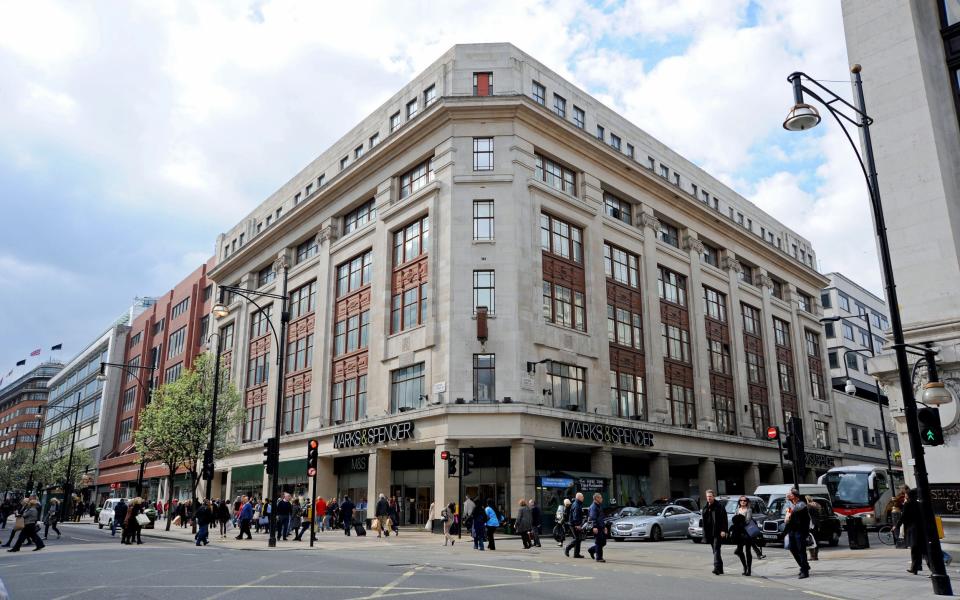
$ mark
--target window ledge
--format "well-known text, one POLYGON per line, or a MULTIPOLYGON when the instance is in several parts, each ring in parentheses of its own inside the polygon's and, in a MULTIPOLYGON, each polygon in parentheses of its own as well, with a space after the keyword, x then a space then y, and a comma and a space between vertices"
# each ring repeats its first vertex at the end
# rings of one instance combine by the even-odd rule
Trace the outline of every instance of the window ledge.
POLYGON ((472 240, 472 244, 475 245, 495 245, 496 242, 495 239, 485 240, 478 240, 474 239, 476 240, 472 240))

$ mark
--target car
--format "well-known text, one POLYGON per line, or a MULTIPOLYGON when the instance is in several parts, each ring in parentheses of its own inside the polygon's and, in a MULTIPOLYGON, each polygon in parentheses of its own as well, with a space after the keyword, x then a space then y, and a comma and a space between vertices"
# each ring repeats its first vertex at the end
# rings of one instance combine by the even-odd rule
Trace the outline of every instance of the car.
MULTIPOLYGON (((102 530, 105 526, 110 527, 112 523, 114 515, 114 508, 122 500, 119 498, 107 498, 104 502, 98 514, 98 527, 102 530)), ((130 500, 128 499, 122 499, 125 503, 129 504, 130 500)))
POLYGON ((638 508, 636 514, 616 520, 611 527, 611 536, 616 542, 621 542, 627 539, 647 539, 653 541, 660 541, 666 538, 686 537, 686 527, 692 513, 687 508, 677 505, 669 504, 667 505, 656 505, 638 508))
POLYGON ((681 497, 669 500, 663 499, 654 501, 651 505, 657 505, 661 506, 666 505, 674 505, 681 506, 692 512, 698 512, 700 509, 699 502, 695 499, 687 497, 681 497))
MULTIPOLYGON (((841 537, 842 524, 839 518, 834 514, 832 504, 828 498, 814 496, 813 500, 820 505, 816 542, 826 542, 829 546, 838 546, 841 537)), ((763 539, 768 542, 782 542, 785 535, 785 519, 787 503, 785 498, 777 498, 770 505, 767 516, 762 525, 763 539)))
POLYGON ((609 507, 614 510, 609 509, 605 510, 606 515, 604 521, 606 527, 609 531, 611 525, 618 520, 624 518, 631 516, 635 516, 642 509, 637 507, 609 507))
MULTIPOLYGON (((750 506, 753 513, 753 520, 760 528, 763 522, 769 517, 767 507, 762 498, 755 496, 747 496, 750 502, 750 506)), ((687 532, 687 537, 695 543, 702 543, 703 539, 702 517, 699 511, 690 517, 687 532)), ((715 499, 724 506, 728 519, 728 527, 732 525, 732 519, 739 505, 739 500, 740 496, 731 495, 729 496, 720 496, 715 499)))

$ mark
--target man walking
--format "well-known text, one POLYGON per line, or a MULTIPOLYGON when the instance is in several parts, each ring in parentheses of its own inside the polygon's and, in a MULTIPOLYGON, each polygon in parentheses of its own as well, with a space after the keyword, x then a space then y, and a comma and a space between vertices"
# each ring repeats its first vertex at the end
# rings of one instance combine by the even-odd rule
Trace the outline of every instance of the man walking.
POLYGON ((570 517, 569 521, 572 531, 572 541, 565 547, 564 552, 568 558, 570 555, 570 550, 574 548, 574 558, 585 558, 581 553, 582 532, 583 518, 583 501, 584 497, 582 493, 578 492, 570 508, 570 517))
POLYGON ((713 490, 707 490, 705 494, 707 502, 702 511, 703 533, 704 538, 713 550, 713 575, 723 575, 723 565, 721 551, 723 540, 727 537, 728 524, 726 510, 715 500, 715 494, 713 490))
POLYGON ((592 525, 592 532, 594 535, 594 545, 588 548, 588 552, 595 561, 602 563, 606 562, 603 557, 603 548, 606 542, 604 518, 605 516, 602 507, 602 495, 596 492, 593 497, 593 502, 590 507, 588 518, 592 525))
POLYGON ((341 518, 346 536, 351 536, 352 521, 355 504, 353 504, 348 496, 344 496, 339 508, 340 510, 341 518))
POLYGON ((277 502, 277 506, 276 525, 278 530, 277 537, 285 541, 288 539, 292 507, 289 499, 291 494, 283 493, 277 502))
POLYGON ((119 523, 121 530, 121 535, 123 540, 123 524, 129 508, 122 497, 114 507, 114 516, 111 522, 111 536, 114 537, 119 523))
POLYGON ((793 487, 787 494, 786 498, 788 502, 787 513, 785 519, 785 532, 788 540, 789 550, 800 568, 799 579, 806 579, 809 575, 810 567, 807 559, 806 548, 806 541, 810 531, 810 515, 808 505, 799 497, 799 491, 793 487))
POLYGON ((198 527, 198 531, 195 537, 196 542, 195 546, 208 545, 208 539, 209 525, 213 518, 213 513, 211 509, 209 499, 204 499, 194 516, 198 527))
POLYGON ((377 536, 379 539, 382 535, 388 537, 390 533, 387 522, 389 518, 389 514, 390 510, 389 503, 384 494, 380 493, 375 508, 375 516, 378 521, 377 536))
POLYGON ((239 540, 243 539, 244 533, 248 540, 252 539, 251 531, 250 529, 253 516, 253 507, 246 495, 241 498, 241 506, 239 516, 239 520, 240 532, 236 539, 239 540))

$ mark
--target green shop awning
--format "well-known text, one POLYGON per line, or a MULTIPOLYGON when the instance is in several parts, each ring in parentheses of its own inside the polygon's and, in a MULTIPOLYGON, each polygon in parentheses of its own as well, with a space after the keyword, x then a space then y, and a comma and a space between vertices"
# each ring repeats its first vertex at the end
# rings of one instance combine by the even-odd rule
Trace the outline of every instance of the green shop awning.
POLYGON ((264 468, 262 464, 233 467, 231 478, 235 485, 238 482, 262 481, 264 474, 264 468))
POLYGON ((279 478, 292 477, 296 477, 300 476, 305 482, 306 478, 307 464, 306 457, 302 459, 298 459, 280 462, 279 467, 279 478))

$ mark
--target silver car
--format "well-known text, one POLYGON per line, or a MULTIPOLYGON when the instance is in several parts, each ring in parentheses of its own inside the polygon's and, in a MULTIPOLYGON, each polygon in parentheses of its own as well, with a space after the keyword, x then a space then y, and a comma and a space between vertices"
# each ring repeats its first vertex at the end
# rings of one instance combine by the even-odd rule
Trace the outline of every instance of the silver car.
POLYGON ((686 508, 676 505, 658 505, 640 508, 635 515, 620 519, 614 522, 611 527, 611 537, 618 542, 627 539, 648 539, 652 541, 658 541, 670 537, 686 537, 689 519, 693 513, 686 508))

